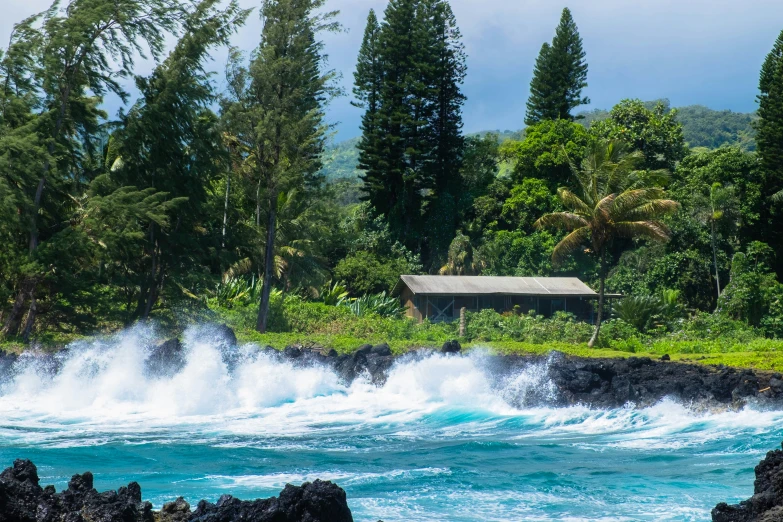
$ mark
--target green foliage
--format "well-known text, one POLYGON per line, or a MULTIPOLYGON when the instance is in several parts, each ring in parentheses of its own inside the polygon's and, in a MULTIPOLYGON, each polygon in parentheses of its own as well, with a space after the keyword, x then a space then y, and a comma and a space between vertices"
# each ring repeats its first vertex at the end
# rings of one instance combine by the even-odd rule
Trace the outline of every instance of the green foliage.
POLYGON ((593 328, 587 323, 575 321, 572 315, 564 312, 558 312, 550 319, 534 315, 499 314, 493 310, 483 310, 476 313, 468 312, 467 317, 467 328, 466 335, 469 340, 478 342, 512 340, 536 344, 557 340, 568 343, 584 343, 589 339, 593 328))
POLYGON ((613 313, 615 317, 632 326, 640 332, 644 332, 658 325, 665 315, 665 311, 664 304, 661 299, 653 296, 629 296, 619 300, 613 304, 613 313))
POLYGON ((338 304, 349 309, 354 316, 363 317, 371 315, 387 318, 401 317, 405 311, 397 298, 389 295, 385 292, 375 294, 367 294, 357 298, 344 298, 338 304))
POLYGON ((756 150, 754 122, 758 119, 754 114, 746 113, 739 113, 728 110, 713 110, 701 105, 692 105, 677 108, 676 120, 682 124, 684 140, 690 148, 705 147, 711 149, 717 149, 725 145, 735 146, 744 151, 752 151, 756 150))
POLYGON ((781 292, 780 286, 770 268, 773 253, 770 247, 764 243, 754 242, 749 245, 746 251, 737 253, 732 260, 731 279, 719 299, 718 309, 716 313, 723 315, 732 319, 745 322, 752 326, 757 327, 761 326, 763 318, 768 315, 771 306, 777 299, 781 292))
POLYGON ((321 161, 322 165, 320 174, 327 181, 332 182, 343 180, 357 180, 361 176, 361 172, 358 167, 358 150, 359 138, 354 138, 336 143, 331 143, 325 146, 321 161))
POLYGON ((346 287, 340 282, 328 282, 323 288, 320 293, 319 297, 325 305, 335 306, 344 300, 348 298, 349 295, 346 287))
POLYGON ((340 260, 334 269, 334 276, 340 280, 344 281, 351 295, 359 295, 391 291, 399 279, 400 275, 414 273, 416 268, 404 259, 383 258, 372 252, 364 251, 359 251, 340 260))
POLYGON ((558 200, 543 181, 535 178, 527 178, 512 188, 509 196, 503 203, 501 214, 501 218, 519 230, 532 232, 534 222, 542 215, 558 208, 558 200))
POLYGON ((569 161, 579 164, 593 140, 583 126, 567 120, 547 121, 530 126, 526 131, 524 141, 506 141, 501 146, 501 157, 513 164, 512 177, 517 183, 526 178, 536 178, 546 181, 552 190, 572 183, 569 161))
POLYGON ((582 91, 587 85, 587 77, 588 67, 585 59, 586 55, 582 46, 582 41, 575 23, 568 8, 564 8, 552 44, 544 43, 538 56, 530 86, 530 96, 526 104, 527 108, 525 123, 529 126, 544 120, 573 120, 572 110, 580 105, 589 103, 589 99, 581 95, 582 91))
POLYGON ((650 110, 641 100, 623 100, 610 111, 608 119, 594 123, 589 129, 592 134, 602 139, 618 139, 624 141, 633 150, 641 151, 645 160, 642 167, 650 170, 663 169, 673 170, 676 165, 687 153, 681 124, 676 120, 677 110, 669 110, 668 103, 659 102, 650 110))

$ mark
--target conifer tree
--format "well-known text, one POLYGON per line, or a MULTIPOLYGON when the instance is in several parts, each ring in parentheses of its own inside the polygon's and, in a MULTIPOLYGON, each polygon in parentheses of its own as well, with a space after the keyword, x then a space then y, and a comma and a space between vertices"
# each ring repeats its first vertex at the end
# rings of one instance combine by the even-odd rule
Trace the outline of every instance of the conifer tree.
POLYGON ((582 91, 587 85, 587 76, 588 68, 578 29, 568 8, 564 8, 555 36, 551 44, 544 43, 535 64, 534 74, 530 86, 530 94, 527 104, 526 124, 531 125, 542 120, 568 119, 573 120, 572 110, 580 105, 589 103, 589 99, 582 96, 582 91))
POLYGON ((773 48, 764 61, 760 75, 758 100, 759 104, 756 141, 762 165, 774 190, 781 190, 783 181, 783 31, 776 40, 773 48))
POLYGON ((264 229, 263 254, 263 284, 256 327, 262 333, 267 328, 271 287, 276 271, 275 250, 278 227, 278 208, 280 196, 295 189, 303 189, 316 184, 327 127, 324 122, 324 104, 331 91, 333 71, 324 71, 323 43, 317 40, 318 31, 339 29, 340 25, 332 21, 337 12, 320 13, 326 0, 263 0, 260 14, 264 23, 259 47, 254 54, 246 74, 242 71, 237 77, 247 79, 246 85, 234 87, 236 99, 224 105, 224 124, 246 156, 247 174, 256 187, 256 226, 264 229))
POLYGON ((364 109, 360 127, 362 131, 361 141, 358 147, 360 151, 358 162, 358 168, 364 172, 362 179, 367 186, 373 206, 378 210, 385 202, 378 200, 377 195, 383 192, 383 179, 378 177, 380 156, 380 145, 382 141, 382 132, 381 121, 379 113, 381 105, 381 91, 383 87, 383 71, 379 41, 380 26, 375 13, 371 8, 368 18, 362 43, 360 49, 354 76, 355 81, 353 91, 356 101, 351 103, 355 106, 364 109))
POLYGON ((417 58, 420 52, 423 41, 417 10, 420 0, 391 0, 386 8, 384 22, 379 38, 383 76, 379 113, 379 138, 375 154, 378 156, 376 173, 371 170, 366 173, 366 187, 370 201, 382 215, 387 216, 393 236, 408 245, 417 244, 419 240, 419 227, 423 199, 422 192, 427 186, 422 167, 426 143, 420 131, 426 122, 424 101, 425 93, 417 58))
POLYGON ((430 164, 433 189, 428 203, 427 222, 427 237, 431 258, 441 266, 441 259, 433 259, 445 255, 457 230, 459 214, 459 200, 462 194, 462 178, 460 174, 464 144, 462 133, 462 106, 465 100, 460 87, 466 75, 466 59, 460 32, 450 5, 446 2, 436 0, 425 4, 429 11, 429 24, 431 33, 430 54, 432 76, 434 91, 432 117, 430 125, 430 136, 433 155, 430 164))
POLYGON ((456 229, 453 223, 443 222, 442 217, 453 218, 454 199, 459 193, 459 168, 463 144, 461 108, 464 100, 460 87, 465 75, 465 56, 455 18, 447 2, 443 0, 390 0, 374 47, 368 44, 375 38, 374 15, 370 16, 363 46, 357 67, 356 94, 365 110, 362 139, 359 148, 367 198, 376 210, 387 218, 393 237, 411 248, 419 249, 428 241, 445 251, 456 229), (367 103, 376 88, 379 92, 377 113, 367 103), (378 63, 378 70, 368 75, 368 63, 378 63), (377 53, 377 62, 373 61, 370 52, 373 48, 377 53), (434 231, 445 236, 438 240, 434 231))

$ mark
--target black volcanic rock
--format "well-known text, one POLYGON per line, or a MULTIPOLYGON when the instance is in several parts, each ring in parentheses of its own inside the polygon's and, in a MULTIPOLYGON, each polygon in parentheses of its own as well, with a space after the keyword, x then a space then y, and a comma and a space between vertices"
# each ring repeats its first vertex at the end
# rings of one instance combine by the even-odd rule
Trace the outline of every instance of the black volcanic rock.
POLYGON ((345 492, 341 488, 330 482, 317 480, 312 483, 304 483, 301 487, 286 485, 278 497, 248 501, 241 501, 229 495, 223 495, 215 505, 202 500, 189 518, 189 522, 215 522, 240 521, 267 522, 353 522, 352 515, 347 505, 345 492))
POLYGON ((195 511, 191 512, 189 504, 181 498, 166 504, 159 513, 153 512, 151 503, 143 502, 140 485, 134 482, 115 491, 97 492, 93 486, 93 477, 90 472, 74 475, 63 492, 57 494, 52 486, 41 489, 35 465, 28 460, 16 460, 13 466, 0 473, 0 522, 237 522, 241 521, 266 522, 353 522, 344 490, 332 483, 318 480, 299 486, 286 485, 279 497, 245 502, 225 494, 215 505, 202 500, 195 511))
POLYGON ((444 343, 441 349, 441 353, 458 353, 461 351, 461 347, 460 343, 456 340, 452 340, 444 343))
POLYGON ((16 460, 12 467, 5 469, 0 476, 0 521, 35 522, 39 501, 44 492, 40 486, 36 467, 28 460, 16 460))
POLYGON ((186 363, 186 356, 184 347, 178 338, 172 338, 153 348, 150 354, 145 361, 145 367, 148 374, 157 377, 173 375, 183 369, 186 363))
POLYGON ((733 506, 723 503, 718 504, 712 511, 712 522, 778 522, 783 521, 783 450, 769 451, 765 458, 755 468, 754 496, 733 506))
MULTIPOLYGON (((553 393, 536 396, 536 400, 554 406, 581 404, 601 408, 615 408, 629 404, 642 407, 651 405, 667 397, 697 406, 720 406, 738 408, 752 401, 775 407, 783 406, 783 376, 750 370, 657 360, 646 357, 631 357, 626 359, 584 358, 553 352, 547 356, 529 355, 489 355, 481 359, 479 364, 500 383, 532 365, 537 365, 543 373, 542 383, 549 382, 553 393)), ((316 360, 329 365, 347 384, 362 376, 378 386, 385 383, 392 365, 399 360, 413 360, 434 355, 433 350, 422 350, 401 356, 379 355, 388 351, 366 344, 351 354, 316 360)), ((457 342, 448 342, 440 351, 453 354, 459 346, 457 342)), ((507 394, 512 403, 522 403, 507 394)))

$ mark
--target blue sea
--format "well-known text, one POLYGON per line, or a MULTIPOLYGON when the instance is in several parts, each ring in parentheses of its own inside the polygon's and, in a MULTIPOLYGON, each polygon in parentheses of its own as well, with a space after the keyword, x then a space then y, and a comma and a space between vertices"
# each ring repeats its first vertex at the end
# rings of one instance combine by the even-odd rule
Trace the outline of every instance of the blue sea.
POLYGON ((141 484, 143 496, 157 507, 182 495, 194 506, 201 497, 213 501, 226 493, 248 500, 276 495, 286 483, 298 484, 317 478, 333 480, 346 490, 355 521, 447 521, 710 520, 710 509, 720 501, 737 501, 752 495, 754 465, 783 440, 783 411, 702 411, 669 399, 646 409, 599 410, 582 407, 555 408, 526 403, 519 398, 557 392, 548 380, 546 364, 534 365, 501 380, 486 371, 481 351, 465 356, 443 356, 397 361, 385 386, 377 387, 362 378, 346 387, 333 372, 323 368, 303 368, 262 355, 252 346, 243 346, 243 361, 234 367, 227 365, 224 350, 194 328, 186 334, 187 366, 175 375, 151 378, 144 367, 155 332, 139 327, 114 337, 75 344, 53 364, 32 355, 23 356, 0 387, 0 467, 10 466, 15 458, 29 458, 37 464, 42 483, 64 488, 72 474, 91 470, 98 490, 115 489, 134 480, 141 484))

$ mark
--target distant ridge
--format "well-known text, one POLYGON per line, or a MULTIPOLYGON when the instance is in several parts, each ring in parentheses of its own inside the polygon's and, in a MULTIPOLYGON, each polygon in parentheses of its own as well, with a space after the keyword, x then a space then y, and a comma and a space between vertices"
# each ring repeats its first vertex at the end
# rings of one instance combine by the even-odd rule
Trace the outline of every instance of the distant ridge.
MULTIPOLYGON (((691 148, 702 147, 713 149, 725 145, 736 145, 747 151, 754 151, 756 147, 754 139, 755 133, 752 124, 757 118, 756 113, 743 113, 726 110, 714 110, 701 105, 691 105, 678 108, 678 119, 682 124, 686 142, 691 148)), ((343 179, 352 180, 358 179, 360 172, 357 168, 359 137, 328 145, 324 153, 322 173, 329 182, 343 179)), ((524 130, 485 130, 467 134, 469 136, 478 136, 490 133, 498 134, 500 140, 521 139, 524 135, 524 130)), ((584 118, 578 121, 586 126, 609 117, 609 111, 601 108, 579 113, 584 118)), ((657 101, 644 102, 649 107, 654 106, 657 101)), ((668 105, 668 100, 660 100, 668 105)))

